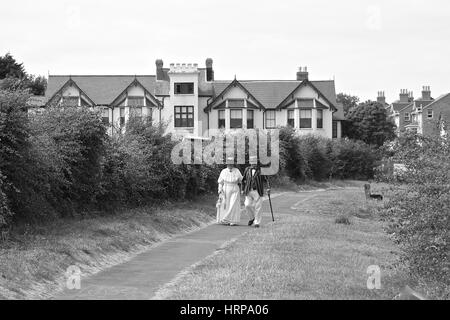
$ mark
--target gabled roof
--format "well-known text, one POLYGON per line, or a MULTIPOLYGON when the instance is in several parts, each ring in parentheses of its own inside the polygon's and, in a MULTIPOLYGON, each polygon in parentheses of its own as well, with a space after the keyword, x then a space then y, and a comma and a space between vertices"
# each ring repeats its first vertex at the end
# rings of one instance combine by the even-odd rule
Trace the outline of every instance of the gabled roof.
POLYGON ((153 94, 148 91, 140 81, 136 78, 125 88, 123 89, 111 103, 112 104, 113 104, 119 101, 121 97, 126 95, 128 89, 134 86, 139 86, 143 88, 145 96, 150 98, 150 100, 153 104, 159 108, 162 108, 162 106, 158 99, 155 98, 153 94))
MULTIPOLYGON (((239 83, 249 92, 266 108, 275 108, 299 86, 302 81, 280 80, 239 80, 239 83)), ((329 100, 332 105, 336 106, 336 96, 334 82, 333 80, 328 80, 326 81, 309 81, 316 89, 322 93, 327 100, 329 100)), ((229 85, 232 81, 219 80, 214 82, 213 85, 214 97, 216 97, 222 93, 229 85)))
POLYGON ((91 105, 95 105, 96 104, 76 82, 71 78, 69 78, 61 87, 52 94, 54 95, 48 96, 45 97, 49 99, 48 100, 47 103, 51 103, 54 98, 59 94, 66 88, 69 86, 74 86, 82 93, 79 95, 82 95, 84 99, 84 100, 88 100, 88 101, 91 105))
MULTIPOLYGON (((52 97, 69 79, 72 79, 84 93, 98 105, 110 105, 116 97, 136 78, 148 92, 154 95, 156 86, 155 76, 151 75, 143 75, 139 76, 129 75, 83 75, 79 76, 59 75, 50 75, 46 92, 46 98, 52 97)), ((161 88, 162 92, 165 88, 161 88)), ((163 87, 162 83, 160 86, 163 87)))
MULTIPOLYGON (((299 83, 297 87, 292 90, 281 102, 277 106, 277 108, 281 108, 285 106, 285 105, 288 101, 293 100, 293 96, 296 91, 300 88, 304 86, 309 86, 313 88, 316 92, 330 104, 330 109, 335 109, 336 101, 334 98, 334 102, 330 101, 315 85, 308 80, 304 80, 299 83)), ((334 82, 333 85, 334 87, 334 82)))
MULTIPOLYGON (((259 108, 264 109, 265 109, 265 106, 248 90, 247 86, 245 86, 239 81, 235 79, 222 88, 221 85, 222 85, 221 83, 218 87, 220 91, 221 90, 217 95, 215 95, 211 102, 209 102, 207 107, 204 109, 207 110, 210 108, 211 104, 212 105, 221 97, 231 88, 236 87, 236 86, 240 88, 246 93, 255 101, 259 108)), ((214 84, 214 89, 216 89, 215 82, 214 84)))

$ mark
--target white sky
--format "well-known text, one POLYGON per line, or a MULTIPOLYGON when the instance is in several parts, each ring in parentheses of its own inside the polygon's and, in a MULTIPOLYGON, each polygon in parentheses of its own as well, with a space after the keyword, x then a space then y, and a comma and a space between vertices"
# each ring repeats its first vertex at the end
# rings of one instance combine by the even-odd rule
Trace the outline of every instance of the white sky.
POLYGON ((450 91, 450 0, 373 1, 361 0, 334 1, 330 0, 254 1, 235 0, 219 1, 208 0, 194 1, 167 0, 153 1, 64 0, 56 1, 14 0, 3 1, 0 7, 0 56, 9 52, 24 64, 29 73, 47 75, 48 70, 52 74, 155 74, 155 59, 162 58, 166 67, 172 62, 199 63, 202 67, 207 56, 213 58, 216 79, 261 79, 294 79, 298 66, 308 66, 311 80, 336 79, 337 91, 359 95, 362 100, 375 99, 377 90, 385 90, 388 102, 397 99, 400 89, 406 88, 419 95, 423 85, 430 85, 434 97, 450 91))

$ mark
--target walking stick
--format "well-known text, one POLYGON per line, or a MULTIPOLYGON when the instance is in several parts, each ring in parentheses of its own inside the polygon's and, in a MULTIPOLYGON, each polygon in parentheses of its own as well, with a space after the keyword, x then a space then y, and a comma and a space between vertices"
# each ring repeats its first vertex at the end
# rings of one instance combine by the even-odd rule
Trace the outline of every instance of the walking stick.
POLYGON ((270 189, 268 192, 268 196, 270 207, 272 218, 273 223, 275 220, 274 221, 274 216, 273 212, 271 199, 270 194, 270 189))
POLYGON ((267 190, 269 202, 271 213, 273 223, 275 220, 274 221, 274 216, 273 212, 271 199, 270 195, 270 191, 271 191, 269 179, 267 177, 266 175, 266 180, 268 187, 268 192, 267 190))

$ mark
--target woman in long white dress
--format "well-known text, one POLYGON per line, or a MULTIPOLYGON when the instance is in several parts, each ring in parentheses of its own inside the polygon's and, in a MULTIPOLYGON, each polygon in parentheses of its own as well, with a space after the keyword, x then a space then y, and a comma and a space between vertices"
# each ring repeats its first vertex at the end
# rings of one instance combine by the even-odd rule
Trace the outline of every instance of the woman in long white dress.
POLYGON ((218 191, 220 195, 222 195, 224 202, 224 210, 221 210, 219 219, 219 223, 232 225, 237 225, 240 221, 240 184, 243 178, 240 171, 231 164, 228 164, 226 168, 221 171, 218 181, 218 191))

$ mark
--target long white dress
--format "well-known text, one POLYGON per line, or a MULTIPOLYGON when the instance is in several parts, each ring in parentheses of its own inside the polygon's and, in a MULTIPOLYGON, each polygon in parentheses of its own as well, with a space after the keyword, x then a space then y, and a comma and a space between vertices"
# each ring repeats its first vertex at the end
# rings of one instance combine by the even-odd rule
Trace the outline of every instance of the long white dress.
POLYGON ((224 201, 224 210, 221 210, 220 218, 218 219, 221 222, 233 224, 238 224, 240 221, 240 189, 238 184, 242 181, 243 178, 238 168, 234 168, 230 169, 226 168, 221 171, 218 181, 218 189, 219 193, 223 191, 224 201))

